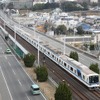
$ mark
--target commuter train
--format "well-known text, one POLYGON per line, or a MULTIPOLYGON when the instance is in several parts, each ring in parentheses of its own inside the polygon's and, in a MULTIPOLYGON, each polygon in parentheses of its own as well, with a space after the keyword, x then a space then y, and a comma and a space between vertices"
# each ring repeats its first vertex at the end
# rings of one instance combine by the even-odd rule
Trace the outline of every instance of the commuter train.
MULTIPOLYGON (((22 38, 28 42, 41 52, 44 54, 53 61, 57 64, 62 68, 72 75, 74 77, 77 79, 90 89, 94 89, 99 88, 99 74, 96 73, 92 71, 86 66, 79 62, 74 60, 74 59, 67 57, 69 56, 64 55, 59 52, 57 51, 59 50, 54 49, 48 45, 44 44, 43 43, 43 42, 37 40, 39 39, 32 38, 34 37, 30 34, 26 32, 18 32, 17 30, 17 33, 15 34, 17 34, 22 37, 22 38), (38 46, 39 44, 39 48, 38 46)), ((21 31, 21 29, 19 30, 21 31)))

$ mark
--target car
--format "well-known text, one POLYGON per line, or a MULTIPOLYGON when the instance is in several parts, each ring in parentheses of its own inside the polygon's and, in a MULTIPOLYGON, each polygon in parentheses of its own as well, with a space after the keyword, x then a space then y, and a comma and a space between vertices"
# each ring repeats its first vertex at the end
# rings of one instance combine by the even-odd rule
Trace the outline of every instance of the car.
POLYGON ((31 90, 32 94, 40 94, 40 89, 38 85, 37 84, 33 84, 32 86, 31 84, 31 90))
POLYGON ((7 54, 11 54, 11 51, 8 47, 5 52, 7 54))

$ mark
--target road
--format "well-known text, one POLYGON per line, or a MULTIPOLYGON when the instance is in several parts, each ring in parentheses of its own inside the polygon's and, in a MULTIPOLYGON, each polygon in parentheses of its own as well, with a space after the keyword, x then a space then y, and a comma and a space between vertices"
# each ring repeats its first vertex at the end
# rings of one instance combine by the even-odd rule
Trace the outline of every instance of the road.
MULTIPOLYGON (((16 58, 13 53, 9 54, 5 54, 4 52, 6 49, 7 48, 8 48, 6 44, 1 37, 0 35, 0 100, 46 100, 43 95, 42 93, 39 95, 33 95, 30 90, 30 86, 34 83, 31 79, 27 74, 24 69, 16 58)), ((1 31, 0 33, 1 35, 1 31)))
MULTIPOLYGON (((40 34, 40 33, 33 30, 29 29, 28 28, 23 26, 23 28, 21 25, 19 30, 18 27, 19 29, 19 25, 15 22, 10 19, 8 21, 8 17, 4 15, 5 14, 1 12, 3 11, 0 11, 1 15, 1 17, 2 15, 4 19, 5 17, 6 22, 9 23, 12 28, 14 28, 14 24, 17 28, 17 31, 18 29, 20 33, 21 30, 26 32, 30 34, 32 34, 37 38, 38 35, 40 37, 40 41, 41 39, 44 43, 48 43, 51 47, 52 46, 57 49, 63 52, 64 45, 63 44, 63 43, 56 41, 55 40, 55 39, 50 38, 44 34, 40 34)), ((65 49, 66 54, 69 55, 71 51, 75 51, 78 52, 79 57, 79 61, 85 65, 87 66, 91 66, 89 65, 93 63, 98 63, 100 69, 100 61, 98 61, 98 60, 87 55, 78 51, 77 50, 72 48, 68 46, 66 46, 65 49)))

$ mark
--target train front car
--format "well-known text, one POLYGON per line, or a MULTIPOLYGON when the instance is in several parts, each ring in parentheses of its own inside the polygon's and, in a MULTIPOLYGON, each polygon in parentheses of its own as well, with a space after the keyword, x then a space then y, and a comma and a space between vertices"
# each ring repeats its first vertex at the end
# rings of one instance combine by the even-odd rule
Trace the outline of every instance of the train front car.
POLYGON ((90 90, 94 89, 98 89, 100 87, 99 80, 99 74, 94 73, 94 74, 88 76, 88 81, 89 85, 88 86, 90 90))

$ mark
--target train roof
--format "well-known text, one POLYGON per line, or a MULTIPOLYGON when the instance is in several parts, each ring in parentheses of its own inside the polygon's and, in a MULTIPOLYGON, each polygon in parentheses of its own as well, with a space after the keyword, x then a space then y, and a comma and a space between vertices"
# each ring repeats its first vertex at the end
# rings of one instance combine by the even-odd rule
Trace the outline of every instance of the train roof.
POLYGON ((62 52, 55 48, 49 45, 46 45, 46 48, 51 51, 55 54, 59 56, 59 54, 60 56, 62 52))
POLYGON ((79 62, 73 59, 68 57, 65 55, 60 55, 61 60, 62 59, 72 66, 76 68, 81 70, 81 71, 87 75, 91 75, 89 74, 93 75, 96 74, 94 75, 99 75, 97 74, 91 70, 86 66, 79 62))

